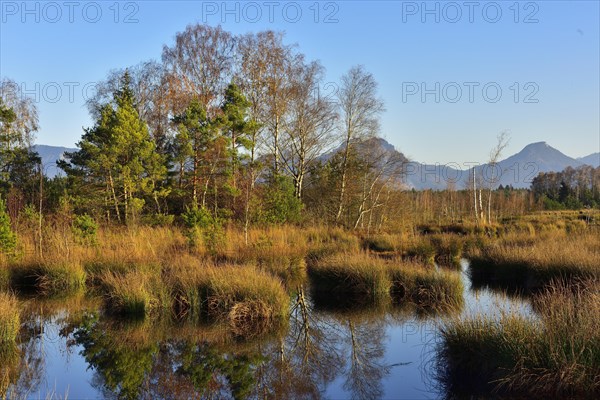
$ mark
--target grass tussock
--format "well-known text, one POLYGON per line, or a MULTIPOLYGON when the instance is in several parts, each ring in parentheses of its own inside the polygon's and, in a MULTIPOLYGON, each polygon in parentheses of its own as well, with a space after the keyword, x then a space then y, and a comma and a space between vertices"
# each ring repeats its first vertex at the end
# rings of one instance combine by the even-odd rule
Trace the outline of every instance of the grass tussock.
POLYGON ((339 228, 314 228, 308 230, 307 234, 308 242, 307 262, 309 267, 317 263, 322 259, 336 254, 345 253, 357 253, 360 249, 360 241, 357 236, 349 232, 339 228))
POLYGON ((41 295, 49 296, 69 294, 85 289, 87 274, 79 262, 53 261, 37 261, 30 263, 19 263, 11 265, 9 271, 10 281, 10 285, 14 288, 21 291, 33 291, 41 295))
POLYGON ((204 307, 209 318, 217 320, 226 320, 234 332, 244 335, 249 332, 263 331, 272 326, 283 323, 287 317, 290 299, 280 282, 271 275, 250 266, 223 266, 207 269, 205 278, 200 282, 199 289, 202 294, 204 307))
POLYGON ((342 254, 326 258, 310 269, 314 292, 329 296, 335 296, 375 304, 381 304, 393 299, 396 303, 410 302, 420 307, 438 309, 451 309, 461 307, 463 300, 463 287, 459 277, 455 273, 444 271, 438 271, 422 264, 391 261, 387 261, 364 254, 342 254))
POLYGON ((575 235, 559 235, 533 241, 513 240, 507 239, 484 246, 481 250, 474 252, 471 261, 470 273, 473 281, 485 281, 500 285, 517 286, 527 289, 538 289, 555 279, 584 279, 594 277, 600 277, 600 246, 595 232, 575 235))
POLYGON ((311 281, 315 292, 341 294, 351 298, 359 298, 363 301, 370 303, 379 303, 389 299, 392 283, 386 262, 379 258, 375 258, 363 253, 356 254, 340 254, 326 257, 310 268, 311 281))
POLYGON ((256 335, 281 325, 287 320, 290 299, 280 279, 253 265, 218 265, 190 257, 186 257, 178 260, 169 271, 166 279, 171 288, 174 313, 178 320, 187 320, 196 321, 205 320, 227 324, 234 333, 244 336, 256 335))
POLYGON ((270 242, 259 242, 252 245, 243 247, 235 254, 226 258, 231 263, 242 265, 254 265, 260 269, 280 279, 286 288, 294 287, 303 282, 306 278, 306 249, 301 246, 298 248, 278 245, 274 245, 270 242))
POLYGON ((460 236, 453 234, 443 234, 432 236, 430 239, 432 245, 435 249, 435 261, 440 265, 452 267, 456 268, 460 267, 460 260, 463 255, 463 251, 465 243, 464 239, 460 236))
POLYGON ((299 254, 283 255, 272 254, 268 256, 258 257, 256 261, 258 268, 265 271, 270 274, 279 278, 286 288, 294 287, 305 281, 307 274, 305 257, 299 254))
POLYGON ((459 276, 455 273, 447 271, 437 271, 419 264, 408 264, 404 263, 389 266, 389 271, 392 281, 392 296, 396 302, 408 301, 422 308, 442 311, 447 310, 458 310, 462 307, 464 300, 463 294, 464 288, 459 276))
POLYGON ((142 318, 161 311, 169 310, 171 302, 168 288, 164 285, 159 276, 140 271, 133 271, 122 275, 111 272, 107 272, 101 277, 107 312, 114 314, 137 318, 142 318))
POLYGON ((402 257, 410 261, 423 263, 433 265, 435 261, 436 253, 436 249, 429 237, 417 235, 408 238, 402 242, 401 251, 402 257))
POLYGON ((7 346, 0 345, 0 398, 10 398, 9 387, 14 384, 15 384, 18 379, 20 374, 21 360, 20 353, 15 344, 7 346))
POLYGON ((597 280, 574 289, 572 285, 556 282, 544 292, 534 298, 535 308, 540 311, 540 320, 507 314, 496 320, 481 316, 474 319, 455 321, 442 328, 443 341, 440 348, 439 369, 442 382, 451 393, 498 393, 515 396, 592 398, 600 394, 600 286, 597 280))
POLYGON ((362 247, 366 250, 383 253, 394 252, 397 250, 395 243, 397 239, 392 235, 387 235, 381 234, 364 238, 362 241, 362 247))
POLYGON ((0 349, 6 348, 8 346, 13 346, 15 342, 20 329, 20 318, 19 305, 17 300, 13 295, 0 292, 0 349))

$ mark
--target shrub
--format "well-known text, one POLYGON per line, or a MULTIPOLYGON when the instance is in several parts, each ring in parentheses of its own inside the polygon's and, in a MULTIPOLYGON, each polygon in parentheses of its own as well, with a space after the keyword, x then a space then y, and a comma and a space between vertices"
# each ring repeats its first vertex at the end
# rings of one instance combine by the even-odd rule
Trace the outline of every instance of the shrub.
POLYGON ((16 236, 12 230, 9 215, 7 214, 4 200, 0 198, 0 253, 9 255, 13 255, 16 247, 16 236))
POLYGON ((173 224, 175 216, 174 215, 157 213, 145 216, 143 220, 144 223, 152 227, 163 227, 170 226, 173 224))
POLYGON ((269 177, 262 199, 259 212, 257 216, 259 223, 276 224, 290 223, 299 222, 301 218, 302 202, 296 196, 294 192, 294 185, 289 177, 279 175, 269 177))
POLYGON ((203 243, 210 253, 214 255, 218 254, 224 245, 225 238, 225 234, 219 218, 215 217, 205 208, 199 208, 195 205, 188 209, 181 215, 187 229, 186 234, 190 248, 196 248, 203 243))
POLYGON ((96 244, 97 240, 97 234, 98 226, 94 219, 85 213, 84 215, 76 216, 72 224, 72 230, 75 237, 81 244, 88 245, 92 245, 96 244))

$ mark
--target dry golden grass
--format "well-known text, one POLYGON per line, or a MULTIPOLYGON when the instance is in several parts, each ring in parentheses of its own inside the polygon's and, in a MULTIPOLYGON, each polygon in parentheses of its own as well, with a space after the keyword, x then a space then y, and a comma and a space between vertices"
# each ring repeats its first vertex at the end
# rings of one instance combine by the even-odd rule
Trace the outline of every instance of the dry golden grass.
POLYGON ((372 257, 365 253, 352 254, 341 253, 326 257, 310 268, 310 273, 314 290, 323 293, 334 293, 343 294, 353 298, 359 298, 363 301, 375 304, 389 300, 392 283, 388 271, 388 265, 383 259, 372 257))
POLYGON ((1 292, 0 293, 0 349, 7 346, 13 346, 14 344, 20 329, 20 316, 18 300, 13 295, 1 292))
POLYGON ((101 278, 103 289, 108 311, 112 313, 133 317, 142 318, 157 312, 170 310, 171 303, 169 290, 163 283, 157 275, 143 271, 134 271, 124 274, 117 274, 113 272, 107 272, 103 274, 101 278))
POLYGON ((310 269, 314 290, 321 293, 342 294, 347 297, 359 299, 374 304, 381 304, 393 299, 399 302, 410 302, 420 307, 443 308, 459 308, 463 302, 463 287, 459 277, 455 274, 445 271, 437 271, 433 268, 420 263, 397 260, 388 261, 378 257, 373 257, 366 253, 358 254, 339 254, 325 258, 310 269))
POLYGON ((0 343, 0 398, 4 399, 11 397, 8 391, 10 386, 18 380, 20 374, 21 360, 20 354, 14 345, 8 348, 3 348, 0 343))
POLYGON ((280 282, 271 275, 250 266, 221 266, 207 269, 206 276, 199 284, 207 312, 210 317, 219 320, 227 320, 233 330, 242 334, 245 330, 253 331, 261 331, 277 323, 283 323, 287 318, 289 307, 290 299, 280 282))
POLYGON ((47 260, 33 259, 27 262, 15 262, 8 267, 9 281, 11 286, 20 290, 29 291, 34 291, 38 294, 43 295, 66 295, 84 289, 86 285, 86 280, 87 276, 85 270, 79 262, 73 262, 58 260, 47 260))
POLYGON ((481 279, 494 280, 501 283, 521 285, 526 288, 539 288, 552 279, 561 278, 569 279, 578 278, 600 277, 600 246, 596 231, 575 234, 558 233, 542 238, 530 239, 522 239, 509 237, 484 246, 480 249, 472 252, 471 274, 474 279, 481 279))
POLYGON ((575 283, 555 282, 543 293, 533 299, 541 319, 527 318, 510 313, 502 315, 498 321, 487 317, 453 321, 442 329, 443 342, 440 348, 440 370, 442 381, 450 391, 457 392, 465 391, 469 393, 478 392, 486 393, 499 392, 506 395, 559 397, 564 398, 593 398, 600 393, 600 280, 575 283))
POLYGON ((178 319, 198 320, 207 317, 212 321, 227 323, 232 330, 242 335, 255 334, 277 326, 284 322, 288 317, 290 299, 280 279, 253 265, 238 265, 230 264, 218 265, 208 261, 190 257, 184 257, 176 260, 165 272, 166 278, 165 284, 169 286, 172 294, 174 313, 178 319))

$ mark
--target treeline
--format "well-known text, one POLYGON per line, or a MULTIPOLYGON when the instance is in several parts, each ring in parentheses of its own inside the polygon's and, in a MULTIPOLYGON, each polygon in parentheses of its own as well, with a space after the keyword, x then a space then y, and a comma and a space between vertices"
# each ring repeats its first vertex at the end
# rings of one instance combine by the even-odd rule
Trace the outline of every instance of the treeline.
MULTIPOLYGON (((67 176, 48 179, 38 155, 32 151, 33 136, 38 129, 37 111, 33 101, 20 93, 18 84, 5 78, 0 85, 0 193, 14 222, 25 209, 25 215, 63 215, 86 215, 109 224, 170 224, 176 219, 192 228, 234 223, 247 230, 248 226, 309 221, 367 230, 393 229, 406 223, 434 221, 492 221, 509 212, 522 213, 535 206, 528 191, 496 190, 474 186, 471 190, 438 192, 405 192, 402 181, 407 159, 378 145, 379 120, 384 109, 375 78, 361 66, 353 66, 335 83, 325 81, 325 68, 317 61, 310 61, 293 45, 285 44, 283 34, 270 31, 235 36, 219 27, 195 24, 178 33, 173 44, 164 46, 161 61, 150 61, 110 72, 87 103, 95 125, 85 129, 76 150, 58 163, 67 176)), ((499 139, 498 155, 505 140, 499 139)))
POLYGON ((577 209, 585 207, 595 208, 600 206, 600 167, 595 168, 585 165, 577 168, 568 167, 564 170, 560 172, 543 172, 533 179, 531 189, 538 201, 547 209, 577 209))

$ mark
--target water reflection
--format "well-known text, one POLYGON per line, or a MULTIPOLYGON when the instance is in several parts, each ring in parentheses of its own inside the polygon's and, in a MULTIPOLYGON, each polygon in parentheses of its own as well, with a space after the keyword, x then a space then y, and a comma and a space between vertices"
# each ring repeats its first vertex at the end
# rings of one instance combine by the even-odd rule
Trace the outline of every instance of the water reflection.
MULTIPOLYGON (((75 299, 66 306, 64 302, 28 302, 19 343, 12 357, 0 362, 0 395, 7 392, 11 398, 31 397, 45 398, 51 395, 74 398, 118 398, 127 399, 188 398, 275 399, 286 398, 315 399, 324 397, 365 399, 376 398, 431 398, 441 396, 431 374, 435 345, 439 339, 438 326, 445 318, 476 312, 495 312, 503 307, 519 306, 529 313, 528 305, 519 299, 500 295, 490 290, 465 290, 465 308, 456 310, 424 310, 411 303, 368 305, 346 300, 342 309, 312 296, 306 287, 300 286, 295 291, 288 325, 279 331, 248 338, 239 337, 226 326, 184 323, 168 320, 129 322, 112 319, 102 314, 97 299, 75 299)), ((466 289, 470 286, 464 264, 463 277, 466 289)))

